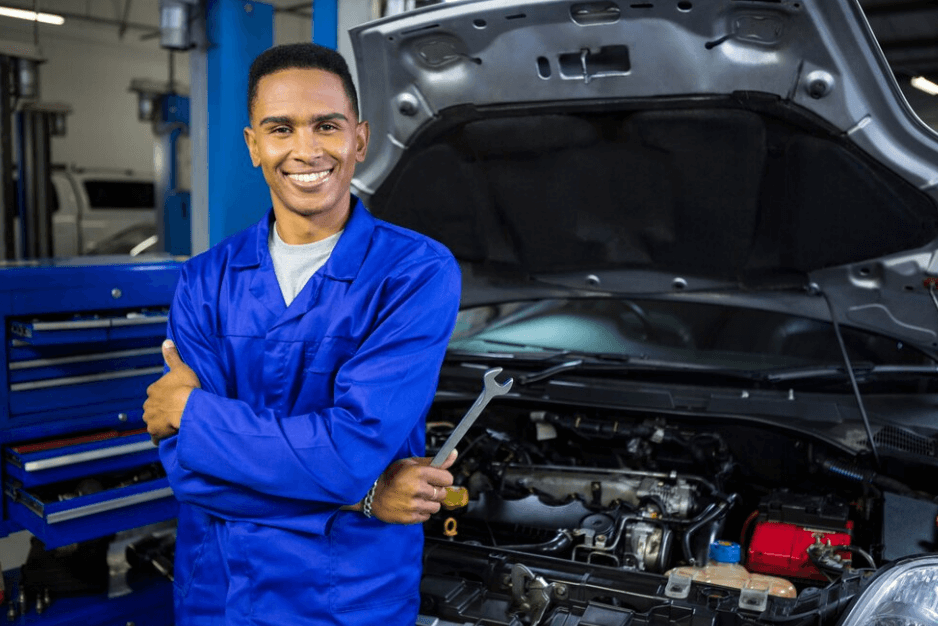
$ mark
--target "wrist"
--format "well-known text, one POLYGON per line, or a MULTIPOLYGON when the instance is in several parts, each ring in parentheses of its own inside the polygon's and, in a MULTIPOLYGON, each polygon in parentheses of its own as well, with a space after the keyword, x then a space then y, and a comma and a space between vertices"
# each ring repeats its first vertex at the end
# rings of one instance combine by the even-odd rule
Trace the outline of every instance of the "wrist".
POLYGON ((177 394, 177 405, 182 407, 178 414, 174 414, 170 419, 170 423, 177 431, 180 429, 182 417, 185 411, 185 408, 191 395, 195 388, 193 387, 185 387, 176 392, 177 394))
POLYGON ((375 480, 361 504, 361 510, 365 517, 370 518, 374 517, 372 508, 380 476, 375 480))

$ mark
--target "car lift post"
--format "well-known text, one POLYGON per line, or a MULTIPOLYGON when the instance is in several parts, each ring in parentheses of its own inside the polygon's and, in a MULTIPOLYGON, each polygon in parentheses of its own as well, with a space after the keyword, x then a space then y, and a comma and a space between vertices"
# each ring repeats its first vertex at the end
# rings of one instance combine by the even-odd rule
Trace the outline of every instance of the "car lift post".
POLYGON ((189 122, 192 164, 190 218, 192 255, 201 252, 230 235, 256 222, 270 206, 270 196, 261 173, 253 168, 243 138, 243 128, 248 125, 246 101, 247 69, 256 56, 273 45, 273 6, 264 3, 239 0, 161 0, 161 44, 164 48, 189 51, 190 73, 189 122))

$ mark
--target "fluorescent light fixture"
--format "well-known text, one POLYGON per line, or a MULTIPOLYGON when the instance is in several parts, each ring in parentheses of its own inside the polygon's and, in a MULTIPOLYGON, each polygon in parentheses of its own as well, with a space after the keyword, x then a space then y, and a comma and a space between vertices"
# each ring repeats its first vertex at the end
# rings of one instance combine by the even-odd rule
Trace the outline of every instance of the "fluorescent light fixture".
POLYGON ((64 17, 58 15, 5 7, 0 7, 0 16, 15 18, 55 25, 60 25, 64 24, 64 17))
POLYGON ((918 76, 911 79, 910 84, 914 87, 931 95, 938 95, 938 85, 931 81, 921 76, 918 76))

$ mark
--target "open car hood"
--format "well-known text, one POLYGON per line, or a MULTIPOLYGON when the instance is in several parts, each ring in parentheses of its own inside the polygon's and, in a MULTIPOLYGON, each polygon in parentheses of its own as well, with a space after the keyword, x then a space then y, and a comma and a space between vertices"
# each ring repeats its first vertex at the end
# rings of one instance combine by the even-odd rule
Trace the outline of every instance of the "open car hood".
POLYGON ((372 125, 371 148, 352 185, 376 216, 421 231, 445 243, 464 264, 464 305, 573 293, 651 294, 685 298, 722 298, 829 320, 830 311, 817 293, 828 295, 840 322, 890 335, 933 353, 938 346, 934 281, 938 274, 938 137, 910 111, 858 6, 846 0, 721 0, 618 2, 469 0, 435 5, 352 29, 364 116, 372 125))

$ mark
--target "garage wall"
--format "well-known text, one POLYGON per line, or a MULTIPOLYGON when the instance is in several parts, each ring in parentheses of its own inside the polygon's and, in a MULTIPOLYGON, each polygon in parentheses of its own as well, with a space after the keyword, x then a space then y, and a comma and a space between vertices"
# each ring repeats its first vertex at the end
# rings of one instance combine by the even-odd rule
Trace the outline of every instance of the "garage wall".
MULTIPOLYGON (((46 62, 40 65, 40 99, 44 102, 61 102, 72 106, 72 112, 67 118, 67 135, 52 139, 52 160, 57 163, 71 163, 82 166, 127 168, 148 172, 153 170, 153 137, 148 125, 138 121, 136 96, 128 90, 132 79, 137 78, 164 81, 168 78, 168 52, 161 50, 156 42, 142 43, 135 41, 140 35, 139 31, 128 32, 122 42, 117 38, 117 29, 67 23, 61 27, 43 26, 39 27, 39 45, 46 62)), ((19 40, 32 43, 32 28, 18 30, 19 40)), ((187 54, 176 59, 176 75, 182 78, 187 54)), ((5 32, 4 39, 13 39, 5 32)), ((5 19, 4 26, 13 20, 5 19)))

